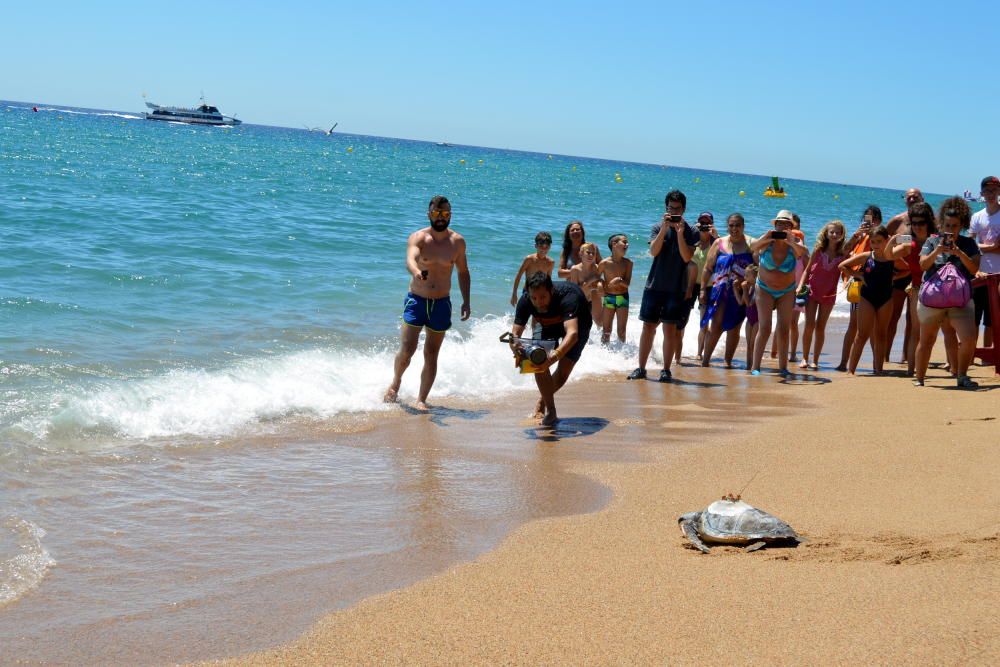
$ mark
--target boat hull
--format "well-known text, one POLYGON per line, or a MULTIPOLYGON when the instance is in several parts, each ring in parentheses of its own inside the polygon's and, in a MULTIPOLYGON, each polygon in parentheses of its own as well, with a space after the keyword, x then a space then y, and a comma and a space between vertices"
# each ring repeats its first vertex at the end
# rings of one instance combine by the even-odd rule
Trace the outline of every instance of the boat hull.
POLYGON ((152 113, 147 113, 144 114, 146 120, 153 120, 184 123, 188 124, 222 126, 234 126, 239 125, 243 122, 237 119, 225 117, 220 119, 214 118, 194 118, 152 113))

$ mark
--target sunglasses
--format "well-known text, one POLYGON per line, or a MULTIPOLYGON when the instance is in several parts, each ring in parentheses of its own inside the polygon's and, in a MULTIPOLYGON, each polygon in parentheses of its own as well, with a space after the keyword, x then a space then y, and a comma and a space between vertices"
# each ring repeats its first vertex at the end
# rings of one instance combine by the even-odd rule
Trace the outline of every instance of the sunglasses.
POLYGON ((429 210, 429 217, 440 218, 451 218, 452 214, 451 210, 429 210))
POLYGON ((926 219, 918 218, 914 218, 910 220, 911 226, 923 226, 928 225, 929 221, 926 219))
POLYGON ((535 244, 536 247, 548 247, 552 245, 552 243, 550 242, 544 241, 540 241, 535 244))

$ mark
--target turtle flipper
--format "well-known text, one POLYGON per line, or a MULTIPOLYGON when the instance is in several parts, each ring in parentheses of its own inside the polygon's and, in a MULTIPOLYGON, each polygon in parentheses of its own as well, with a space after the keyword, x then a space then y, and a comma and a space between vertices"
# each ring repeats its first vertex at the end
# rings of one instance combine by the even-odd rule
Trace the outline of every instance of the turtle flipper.
POLYGON ((700 538, 695 528, 693 521, 687 520, 680 521, 680 527, 683 533, 694 546, 698 550, 706 554, 711 553, 709 549, 700 538))
POLYGON ((761 549, 766 546, 766 541, 759 541, 749 545, 745 549, 746 552, 752 552, 761 549))

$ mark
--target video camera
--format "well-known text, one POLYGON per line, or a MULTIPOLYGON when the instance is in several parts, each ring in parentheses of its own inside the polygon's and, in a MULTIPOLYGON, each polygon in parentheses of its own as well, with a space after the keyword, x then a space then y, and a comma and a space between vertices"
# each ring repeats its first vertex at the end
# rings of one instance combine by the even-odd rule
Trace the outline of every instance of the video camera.
POLYGON ((540 372, 539 366, 545 362, 555 349, 557 341, 529 338, 521 338, 513 336, 510 332, 506 332, 499 337, 500 342, 507 343, 514 352, 521 374, 532 374, 540 372))

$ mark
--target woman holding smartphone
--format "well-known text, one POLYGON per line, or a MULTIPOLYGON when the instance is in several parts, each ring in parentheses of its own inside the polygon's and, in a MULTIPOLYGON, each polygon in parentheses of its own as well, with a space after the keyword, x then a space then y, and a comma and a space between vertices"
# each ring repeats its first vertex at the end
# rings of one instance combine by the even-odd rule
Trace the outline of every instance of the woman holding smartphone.
POLYGON ((908 307, 908 312, 911 334, 907 340, 906 358, 907 366, 907 376, 911 377, 915 375, 916 357, 916 351, 919 340, 920 323, 918 317, 918 292, 923 279, 923 272, 919 263, 921 251, 928 238, 936 233, 935 218, 934 212, 931 206, 925 202, 915 204, 909 214, 909 226, 910 232, 909 239, 901 235, 898 240, 901 244, 908 241, 911 246, 911 252, 906 258, 910 270, 911 282, 907 289, 908 307))
POLYGON ((759 324, 754 350, 753 375, 759 375, 764 348, 771 334, 773 313, 777 311, 777 328, 775 337, 778 348, 778 366, 782 375, 788 375, 788 332, 794 306, 796 285, 795 270, 798 259, 808 254, 807 248, 788 232, 794 228, 793 214, 786 209, 778 212, 772 222, 774 228, 752 243, 749 250, 759 258, 759 273, 756 285, 756 300, 759 324))
MULTIPOLYGON (((952 197, 942 202, 939 212, 939 226, 940 236, 931 237, 924 243, 919 262, 924 272, 923 281, 930 279, 947 263, 954 265, 958 271, 970 283, 979 269, 981 258, 979 247, 973 239, 960 235, 961 230, 969 228, 971 220, 971 212, 967 203, 960 197, 952 197)), ((964 305, 946 308, 934 308, 926 306, 918 301, 917 311, 920 324, 920 341, 918 346, 914 385, 923 387, 930 356, 940 327, 946 320, 954 329, 958 337, 957 364, 957 387, 964 389, 974 389, 979 386, 967 374, 975 349, 977 334, 973 301, 970 297, 964 305)))

